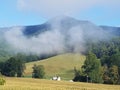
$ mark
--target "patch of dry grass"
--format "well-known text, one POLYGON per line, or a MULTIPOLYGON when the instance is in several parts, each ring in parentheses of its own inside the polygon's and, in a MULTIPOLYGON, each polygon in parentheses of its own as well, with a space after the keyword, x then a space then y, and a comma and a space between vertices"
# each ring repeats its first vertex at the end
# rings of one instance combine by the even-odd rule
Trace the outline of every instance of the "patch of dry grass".
POLYGON ((78 82, 74 82, 60 81, 43 80, 39 79, 25 78, 24 78, 6 78, 6 84, 4 86, 0 86, 0 90, 120 90, 120 86, 118 85, 110 85, 96 84, 82 83, 78 82))

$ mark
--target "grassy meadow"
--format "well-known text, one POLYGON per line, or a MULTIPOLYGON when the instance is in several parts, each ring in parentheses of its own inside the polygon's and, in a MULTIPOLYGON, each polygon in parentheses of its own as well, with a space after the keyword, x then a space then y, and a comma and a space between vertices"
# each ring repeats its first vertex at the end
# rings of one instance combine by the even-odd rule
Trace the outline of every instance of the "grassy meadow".
POLYGON ((6 84, 4 86, 0 86, 0 90, 120 90, 120 85, 110 85, 96 84, 86 83, 76 82, 60 81, 44 80, 40 79, 24 78, 6 78, 6 84))
POLYGON ((85 58, 85 56, 78 54, 74 54, 68 53, 70 54, 65 54, 52 57, 45 60, 35 62, 27 63, 26 65, 25 76, 30 76, 32 72, 32 68, 34 64, 40 65, 44 65, 47 79, 42 79, 24 78, 20 78, 14 77, 16 78, 11 78, 5 77, 6 82, 5 85, 1 86, 3 85, 0 86, 0 90, 120 90, 120 85, 110 85, 98 84, 88 83, 74 82, 70 82, 68 81, 74 77, 73 68, 74 70, 74 66, 75 67, 79 69, 83 65, 85 58), (53 81, 49 79, 55 74, 61 76, 62 80, 60 81, 53 81))
POLYGON ((74 75, 74 67, 77 67, 75 68, 80 69, 84 62, 85 58, 86 57, 80 54, 76 54, 68 53, 69 54, 65 54, 56 56, 40 61, 31 62, 26 64, 25 76, 31 76, 32 74, 32 68, 34 64, 39 65, 44 65, 46 74, 46 78, 49 79, 50 79, 55 75, 56 75, 60 76, 62 80, 68 80, 73 79, 74 75))

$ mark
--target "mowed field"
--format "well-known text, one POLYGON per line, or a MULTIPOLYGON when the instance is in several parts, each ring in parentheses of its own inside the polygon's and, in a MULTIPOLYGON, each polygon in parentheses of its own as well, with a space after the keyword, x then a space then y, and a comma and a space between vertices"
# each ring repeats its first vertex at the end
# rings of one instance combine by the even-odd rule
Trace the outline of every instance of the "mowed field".
POLYGON ((67 53, 69 54, 64 54, 55 56, 44 60, 40 61, 31 62, 26 64, 25 76, 27 76, 27 77, 32 75, 32 68, 34 64, 39 65, 44 65, 46 74, 45 78, 46 77, 47 79, 51 79, 53 76, 57 75, 60 76, 62 80, 69 80, 73 79, 74 75, 74 67, 77 67, 75 68, 80 69, 83 64, 85 60, 85 56, 84 56, 80 54, 67 53))
POLYGON ((0 90, 120 90, 120 85, 110 85, 96 84, 86 83, 76 82, 60 81, 44 80, 40 79, 24 78, 5 78, 6 80, 6 84, 4 86, 0 86, 0 90))

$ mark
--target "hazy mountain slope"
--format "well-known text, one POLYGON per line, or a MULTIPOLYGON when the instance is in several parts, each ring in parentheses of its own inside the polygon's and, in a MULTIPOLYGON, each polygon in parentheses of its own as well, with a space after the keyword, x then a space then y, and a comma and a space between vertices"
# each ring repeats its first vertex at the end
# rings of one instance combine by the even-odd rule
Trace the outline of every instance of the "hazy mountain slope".
POLYGON ((65 16, 59 16, 54 18, 53 18, 49 20, 45 23, 41 25, 29 26, 25 27, 25 29, 23 31, 24 34, 27 35, 34 35, 38 34, 37 35, 48 30, 52 30, 54 29, 61 30, 59 31, 63 33, 61 34, 65 34, 68 33, 72 28, 74 31, 74 27, 75 28, 79 29, 79 32, 81 28, 83 32, 85 32, 84 34, 90 38, 90 37, 94 35, 91 35, 97 32, 99 32, 99 34, 103 33, 104 32, 103 28, 100 27, 94 24, 89 21, 83 21, 75 19, 71 17, 65 16))
MULTIPOLYGON (((102 26, 98 26, 94 24, 89 21, 83 21, 75 19, 71 17, 65 16, 58 16, 60 17, 56 17, 49 20, 47 22, 40 25, 23 26, 6 28, 0 28, 0 48, 2 48, 2 50, 0 50, 0 52, 5 52, 3 51, 10 53, 8 52, 16 53, 14 52, 26 53, 30 54, 31 53, 41 55, 53 55, 58 54, 71 52, 75 52, 84 53, 86 49, 86 42, 88 41, 93 42, 107 40, 111 39, 113 36, 116 37, 120 36, 120 28, 114 27, 102 26), (5 44, 7 45, 4 45, 5 44)), ((3 57, 2 55, 1 57, 3 57)))
POLYGON ((7 60, 11 55, 12 57, 13 53, 12 51, 11 53, 12 49, 6 41, 4 37, 4 31, 5 33, 7 29, 0 29, 0 61, 2 61, 7 60))
POLYGON ((48 30, 50 30, 50 25, 48 24, 40 24, 42 25, 37 25, 29 26, 25 26, 25 30, 23 31, 24 35, 29 36, 38 35, 40 33, 44 32, 48 30))
POLYGON ((82 30, 86 33, 85 35, 89 34, 94 34, 95 32, 93 33, 93 31, 97 31, 100 32, 99 35, 101 32, 105 32, 103 31, 110 33, 114 35, 119 35, 120 37, 120 27, 104 26, 98 26, 89 21, 86 21, 78 20, 74 18, 66 16, 60 16, 53 18, 49 20, 45 23, 40 25, 29 26, 25 26, 27 27, 25 28, 23 33, 26 35, 37 35, 43 32, 48 30, 57 29, 61 30, 61 32, 65 32, 66 33, 72 28, 77 27, 81 27, 78 29, 84 29, 82 30))
POLYGON ((108 32, 109 32, 116 36, 120 36, 120 27, 116 27, 108 26, 100 26, 100 27, 108 32))

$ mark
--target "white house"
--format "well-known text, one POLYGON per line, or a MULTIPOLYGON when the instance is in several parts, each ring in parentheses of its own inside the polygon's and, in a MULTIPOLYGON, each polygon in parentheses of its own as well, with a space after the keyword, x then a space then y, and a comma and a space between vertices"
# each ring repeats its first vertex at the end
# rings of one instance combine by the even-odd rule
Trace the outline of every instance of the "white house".
POLYGON ((60 81, 61 79, 62 78, 58 76, 54 76, 53 78, 52 76, 52 80, 60 81))

